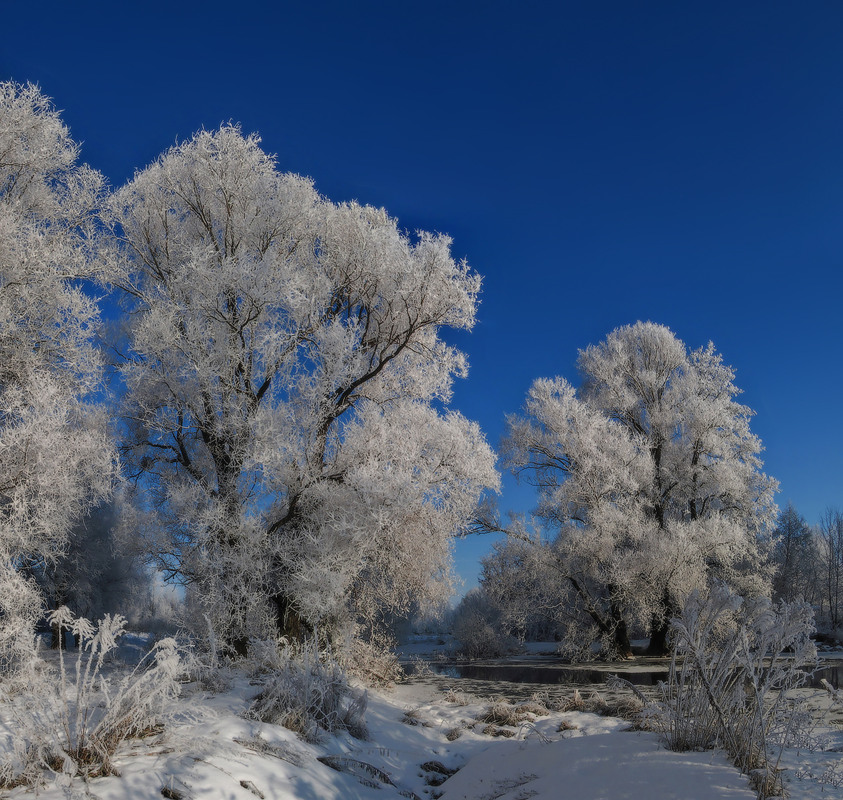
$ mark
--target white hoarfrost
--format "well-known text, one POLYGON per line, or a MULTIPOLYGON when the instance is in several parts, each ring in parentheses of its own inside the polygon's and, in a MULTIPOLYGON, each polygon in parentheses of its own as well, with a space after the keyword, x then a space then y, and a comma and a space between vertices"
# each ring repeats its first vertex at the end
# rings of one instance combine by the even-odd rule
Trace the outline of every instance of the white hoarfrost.
POLYGON ((92 504, 109 495, 116 456, 106 431, 106 414, 89 400, 100 386, 100 360, 91 340, 99 321, 96 303, 80 288, 79 280, 99 277, 99 266, 92 249, 95 211, 103 188, 100 174, 77 162, 78 149, 53 107, 35 86, 0 82, 0 616, 5 621, 0 636, 0 670, 15 663, 15 642, 29 630, 40 607, 36 593, 24 576, 29 563, 53 556, 63 548, 72 523, 92 504))
MULTIPOLYGON (((108 800, 153 797, 253 800, 298 800, 309 797, 363 800, 440 797, 444 800, 517 800, 532 797, 557 797, 672 800, 751 799, 759 796, 721 751, 670 752, 660 745, 658 734, 630 730, 629 721, 579 710, 588 699, 552 688, 540 701, 569 710, 542 711, 542 702, 530 702, 520 707, 453 691, 442 693, 448 682, 400 686, 390 691, 369 689, 365 720, 369 738, 359 740, 340 728, 310 743, 300 734, 246 712, 257 689, 240 673, 226 693, 203 697, 197 684, 184 686, 183 696, 172 703, 172 722, 163 733, 122 743, 110 758, 115 774, 84 780, 82 775, 43 787, 39 795, 44 800, 92 796, 108 800), (484 720, 495 710, 513 713, 513 719, 492 725, 484 720)), ((823 752, 788 749, 788 790, 791 797, 812 800, 841 797, 841 789, 827 780, 806 775, 835 765, 842 732, 831 730, 823 752)), ((10 704, 0 706, 0 731, 9 718, 10 704)), ((24 786, 9 791, 10 797, 26 796, 24 786)))
POLYGON ((504 446, 509 466, 536 484, 539 495, 538 515, 561 531, 552 555, 572 601, 600 636, 621 653, 629 650, 629 628, 635 623, 651 631, 653 651, 662 651, 669 621, 691 591, 716 577, 750 594, 766 591, 765 547, 759 545, 775 524, 774 492, 778 484, 761 472, 761 443, 748 427, 753 411, 735 401, 734 374, 711 345, 692 352, 665 326, 641 322, 614 330, 605 341, 580 352, 578 365, 584 381, 578 390, 562 378, 537 380, 530 390, 523 414, 509 418, 509 436, 504 446))
POLYGON ((124 451, 131 470, 149 484, 166 537, 154 544, 164 568, 195 584, 216 627, 228 643, 274 629, 297 635, 303 627, 334 622, 350 609, 375 618, 382 609, 405 609, 412 599, 425 598, 431 580, 448 581, 451 536, 466 523, 484 489, 498 486, 493 455, 476 425, 444 409, 453 379, 466 373, 465 357, 439 337, 442 327, 472 328, 481 279, 464 264, 453 260, 448 237, 423 233, 412 239, 384 211, 352 203, 336 205, 317 194, 308 178, 279 173, 254 136, 244 137, 236 126, 224 126, 171 149, 114 195, 111 207, 115 245, 113 257, 129 309, 124 375, 130 436, 124 451))

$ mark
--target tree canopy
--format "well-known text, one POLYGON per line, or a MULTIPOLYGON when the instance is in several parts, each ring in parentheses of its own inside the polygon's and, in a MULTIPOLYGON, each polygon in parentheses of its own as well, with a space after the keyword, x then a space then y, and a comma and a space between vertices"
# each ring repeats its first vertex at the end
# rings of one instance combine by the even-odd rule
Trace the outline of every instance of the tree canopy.
POLYGON ((25 577, 28 563, 52 558, 64 548, 73 523, 87 509, 109 495, 116 468, 116 453, 103 409, 92 400, 101 382, 101 359, 91 340, 100 319, 97 304, 80 288, 79 280, 101 277, 102 268, 93 248, 96 231, 96 211, 104 188, 101 175, 78 162, 78 148, 57 113, 36 86, 0 82, 0 617, 5 620, 0 636, 0 666, 12 657, 21 619, 31 622, 38 609, 32 584, 25 577))
POLYGON ((111 255, 128 308, 126 357, 120 368, 127 388, 125 413, 131 427, 122 452, 132 473, 149 484, 167 539, 158 546, 163 568, 197 585, 218 627, 232 641, 267 628, 289 633, 337 618, 351 606, 368 617, 426 595, 430 578, 448 580, 451 537, 470 516, 482 490, 498 486, 493 455, 477 426, 447 408, 453 378, 466 373, 465 357, 439 337, 441 327, 472 328, 481 280, 466 264, 452 260, 448 237, 423 233, 411 240, 384 211, 354 203, 334 204, 317 194, 308 178, 279 173, 255 136, 244 137, 237 126, 224 126, 173 148, 113 195, 109 208, 116 246, 111 255))
POLYGON ((560 530, 554 560, 563 573, 573 602, 609 645, 620 652, 629 652, 629 629, 633 623, 649 631, 652 652, 663 652, 669 619, 681 606, 688 592, 715 577, 754 593, 764 590, 766 550, 761 544, 775 522, 773 496, 778 484, 761 472, 761 443, 748 427, 753 411, 735 401, 734 374, 711 344, 692 352, 665 326, 641 322, 614 330, 603 342, 580 351, 578 362, 583 381, 578 389, 562 378, 536 380, 529 392, 523 414, 511 416, 504 449, 507 465, 536 485, 539 499, 537 515, 560 530))

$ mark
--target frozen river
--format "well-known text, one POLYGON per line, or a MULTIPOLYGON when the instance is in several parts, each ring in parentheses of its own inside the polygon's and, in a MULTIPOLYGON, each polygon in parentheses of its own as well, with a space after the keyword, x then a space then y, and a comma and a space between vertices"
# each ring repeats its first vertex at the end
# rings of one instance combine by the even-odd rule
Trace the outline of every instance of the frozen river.
MULTIPOLYGON (((613 674, 617 674, 643 689, 667 680, 669 665, 667 659, 640 658, 627 662, 574 665, 561 663, 555 656, 515 656, 503 659, 473 661, 469 662, 441 660, 428 662, 429 669, 422 668, 420 673, 413 663, 406 664, 405 669, 411 680, 421 679, 480 695, 502 694, 508 697, 528 697, 535 692, 544 690, 570 693, 576 688, 604 691, 608 677, 613 674)), ((825 679, 835 688, 840 688, 843 677, 843 660, 825 661, 809 679, 805 686, 820 687, 820 679, 825 679)))

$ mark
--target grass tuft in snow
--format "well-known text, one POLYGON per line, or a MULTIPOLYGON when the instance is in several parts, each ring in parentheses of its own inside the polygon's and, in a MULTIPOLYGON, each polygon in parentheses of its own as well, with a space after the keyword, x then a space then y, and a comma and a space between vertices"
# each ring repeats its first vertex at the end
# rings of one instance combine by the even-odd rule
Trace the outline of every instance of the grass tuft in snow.
POLYGON ((70 632, 79 639, 79 653, 74 657, 59 649, 58 676, 33 654, 28 663, 29 688, 27 692, 8 698, 15 725, 10 751, 0 764, 0 788, 22 785, 39 786, 47 774, 59 775, 67 786, 78 776, 86 779, 100 775, 117 774, 111 760, 120 743, 126 740, 160 732, 179 690, 178 677, 182 670, 178 649, 173 639, 162 639, 133 671, 116 682, 109 681, 103 671, 106 658, 116 647, 125 630, 125 618, 106 614, 96 626, 86 619, 74 617, 65 606, 50 614, 49 621, 58 628, 60 635, 70 632))
POLYGON ((470 695, 459 692, 452 688, 450 688, 443 694, 443 700, 446 702, 455 704, 459 706, 466 706, 472 703, 473 701, 470 695))

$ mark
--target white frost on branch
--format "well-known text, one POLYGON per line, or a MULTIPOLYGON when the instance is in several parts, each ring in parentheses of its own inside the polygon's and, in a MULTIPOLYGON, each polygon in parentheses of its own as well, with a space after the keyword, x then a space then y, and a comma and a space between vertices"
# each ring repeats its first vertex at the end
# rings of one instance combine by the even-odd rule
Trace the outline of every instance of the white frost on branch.
MULTIPOLYGON (((4 588, 17 583, 19 593, 27 584, 23 575, 28 561, 52 557, 63 549, 72 524, 85 510, 109 495, 117 459, 106 428, 106 414, 90 400, 100 386, 102 364, 91 340, 99 323, 97 305, 80 287, 80 280, 102 278, 102 268, 94 252, 95 214, 102 193, 102 177, 89 167, 77 164, 78 149, 54 108, 35 86, 0 82, 0 573, 4 588)), ((6 596, 0 602, 0 612, 11 629, 18 598, 6 596)), ((30 590, 29 610, 18 631, 28 630, 39 606, 30 590)))
POLYGON ((381 607, 398 608, 426 594, 431 579, 448 580, 450 537, 467 522, 483 489, 499 485, 493 455, 477 427, 455 413, 441 410, 450 397, 453 378, 467 373, 464 355, 440 339, 441 327, 472 328, 481 278, 464 263, 452 259, 448 237, 424 233, 409 238, 383 210, 351 203, 337 205, 318 195, 307 178, 279 173, 254 136, 245 137, 236 126, 224 126, 171 149, 114 195, 111 208, 115 246, 112 255, 131 314, 122 373, 127 386, 130 438, 124 452, 136 475, 150 485, 167 537, 159 546, 163 566, 198 586, 217 628, 230 640, 256 632, 255 620, 284 629, 331 620, 350 607, 375 616, 381 607))
POLYGON ((572 602, 620 651, 629 650, 628 631, 633 623, 648 629, 663 643, 669 620, 693 589, 703 589, 712 578, 723 580, 751 595, 768 590, 765 542, 776 520, 773 496, 778 484, 761 472, 761 442, 748 428, 753 411, 735 401, 734 374, 711 345, 692 352, 665 326, 641 322, 614 330, 605 341, 579 352, 582 385, 578 390, 562 378, 536 380, 531 389, 522 415, 509 418, 509 434, 504 447, 507 464, 538 487, 538 515, 561 531, 553 555, 567 582, 572 602))

